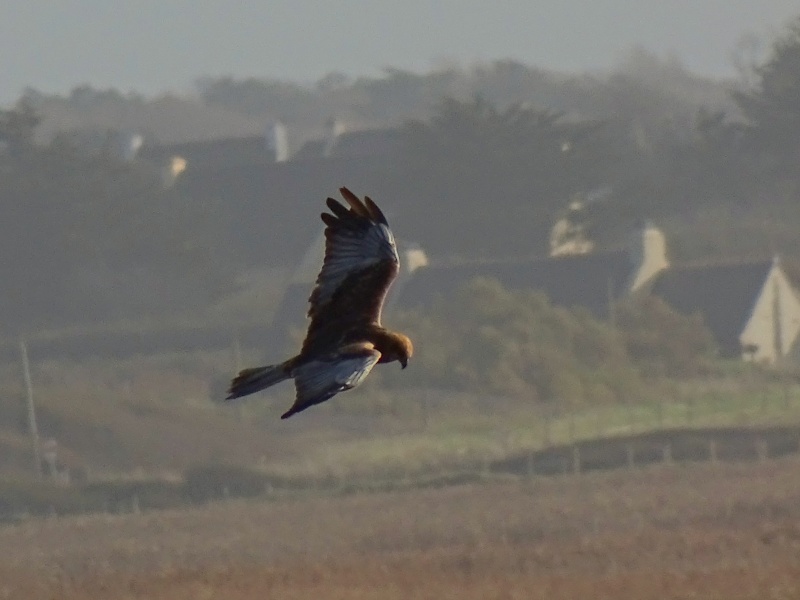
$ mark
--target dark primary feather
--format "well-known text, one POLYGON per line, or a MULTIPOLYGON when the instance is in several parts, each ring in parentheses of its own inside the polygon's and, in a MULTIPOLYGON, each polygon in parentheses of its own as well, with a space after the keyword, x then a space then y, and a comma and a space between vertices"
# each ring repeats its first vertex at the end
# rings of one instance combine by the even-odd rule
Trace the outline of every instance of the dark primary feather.
POLYGON ((309 300, 310 306, 308 313, 311 321, 303 348, 304 352, 316 344, 333 343, 336 335, 355 325, 379 324, 383 303, 389 288, 399 272, 399 260, 393 235, 381 210, 368 198, 362 201, 346 188, 340 188, 341 195, 349 205, 349 209, 334 199, 328 198, 327 205, 332 214, 324 213, 320 216, 325 223, 326 248, 324 262, 309 300))
MULTIPOLYGON (((343 197, 350 207, 350 210, 357 215, 371 220, 371 216, 364 203, 346 187, 343 187, 339 189, 343 197)), ((329 206, 331 201, 336 202, 335 200, 329 198, 329 206)))
POLYGON ((389 226, 385 216, 379 207, 374 203, 370 197, 365 196, 365 204, 368 209, 372 215, 373 220, 377 222, 389 226))
MULTIPOLYGON (((363 202, 347 188, 343 186, 340 190, 343 197, 348 203, 353 211, 357 214, 365 217, 374 222, 388 226, 388 223, 384 215, 377 205, 366 195, 363 202)), ((331 202, 338 204, 335 200, 328 198, 329 207, 331 202)))

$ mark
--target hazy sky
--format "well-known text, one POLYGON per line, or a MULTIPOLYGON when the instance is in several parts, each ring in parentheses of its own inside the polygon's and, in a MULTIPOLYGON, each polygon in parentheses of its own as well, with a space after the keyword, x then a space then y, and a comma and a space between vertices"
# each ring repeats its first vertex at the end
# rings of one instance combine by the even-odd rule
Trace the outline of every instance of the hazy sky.
POLYGON ((511 57, 524 63, 561 70, 576 71, 611 67, 630 47, 639 44, 661 55, 674 54, 694 71, 716 75, 733 74, 731 55, 742 35, 752 33, 768 41, 790 17, 800 15, 799 0, 411 0, 257 0, 242 2, 214 0, 4 0, 0 1, 0 104, 13 102, 27 85, 48 92, 65 93, 80 84, 153 94, 168 90, 183 92, 193 89, 192 82, 201 75, 275 77, 310 82, 333 70, 353 75, 377 75, 382 67, 393 66, 422 72, 446 62, 466 63, 511 57))

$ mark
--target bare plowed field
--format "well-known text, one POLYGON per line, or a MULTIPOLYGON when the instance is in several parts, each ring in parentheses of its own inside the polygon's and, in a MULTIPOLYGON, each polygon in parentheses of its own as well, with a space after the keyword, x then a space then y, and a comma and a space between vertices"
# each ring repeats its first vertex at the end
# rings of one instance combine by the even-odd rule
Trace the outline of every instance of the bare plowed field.
POLYGON ((615 599, 717 598, 754 600, 800 598, 800 461, 793 457, 761 463, 663 466, 637 471, 619 471, 486 483, 437 489, 265 502, 228 501, 192 510, 152 512, 136 515, 35 519, 0 529, 0 598, 129 599, 249 598, 402 599, 428 598, 615 599))

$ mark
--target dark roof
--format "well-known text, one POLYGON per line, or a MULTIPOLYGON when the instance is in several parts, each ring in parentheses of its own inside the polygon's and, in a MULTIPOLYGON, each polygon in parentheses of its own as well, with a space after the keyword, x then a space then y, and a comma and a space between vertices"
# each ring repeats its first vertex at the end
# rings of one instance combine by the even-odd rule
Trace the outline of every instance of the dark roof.
POLYGON ((339 156, 359 157, 378 154, 387 155, 396 152, 400 143, 400 135, 397 129, 371 129, 342 133, 337 139, 333 149, 333 155, 339 156))
POLYGON ((773 264, 772 259, 753 262, 718 264, 687 265, 669 268, 658 275, 652 287, 652 293, 661 298, 677 311, 687 315, 698 313, 704 320, 724 354, 737 355, 741 353, 739 337, 751 315, 753 308, 773 264))
POLYGON ((310 140, 303 144, 297 151, 292 158, 292 160, 303 160, 314 159, 323 157, 326 144, 326 140, 322 139, 313 139, 315 140, 310 140))
POLYGON ((387 211, 398 204, 390 182, 393 163, 381 157, 370 157, 358 160, 334 157, 317 160, 292 160, 279 163, 234 165, 213 169, 189 165, 179 180, 179 184, 191 198, 197 201, 224 204, 226 221, 218 226, 228 228, 232 251, 247 266, 269 265, 294 267, 318 234, 322 225, 319 215, 325 208, 325 197, 338 195, 337 189, 345 184, 358 194, 367 193, 380 201, 387 211))
POLYGON ((632 267, 626 250, 613 251, 534 259, 521 259, 459 264, 433 265, 415 270, 402 290, 397 305, 408 307, 429 304, 437 297, 452 294, 465 283, 477 277, 497 279, 507 289, 542 291, 554 305, 569 307, 584 307, 597 317, 605 318, 608 314, 609 298, 616 299, 620 297, 632 272, 632 267))
MULTIPOLYGON (((367 156, 383 155, 384 156, 397 153, 400 142, 400 132, 396 129, 363 129, 365 130, 346 131, 338 135, 329 155, 333 157, 361 158, 367 156)), ((293 157, 293 160, 303 160, 311 158, 322 158, 328 141, 324 139, 317 139, 306 142, 293 157)))
POLYGON ((274 162, 274 152, 267 147, 265 136, 249 136, 197 141, 163 145, 144 146, 139 153, 139 157, 154 163, 162 163, 174 156, 179 156, 186 159, 188 165, 221 167, 251 163, 274 162))

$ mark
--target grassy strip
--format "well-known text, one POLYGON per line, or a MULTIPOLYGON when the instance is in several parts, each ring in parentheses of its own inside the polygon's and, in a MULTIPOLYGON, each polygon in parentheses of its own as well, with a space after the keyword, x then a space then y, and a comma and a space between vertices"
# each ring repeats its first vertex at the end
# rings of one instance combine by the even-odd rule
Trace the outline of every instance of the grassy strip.
POLYGON ((67 486, 38 481, 10 480, 0 482, 0 514, 5 521, 19 520, 32 515, 60 515, 103 512, 124 513, 176 507, 234 498, 259 497, 270 500, 301 496, 382 492, 458 485, 503 477, 529 477, 638 466, 669 461, 724 461, 761 460, 800 451, 800 426, 770 426, 664 430, 647 433, 582 441, 531 451, 513 451, 492 459, 482 460, 467 459, 457 465, 411 469, 377 469, 370 473, 329 473, 322 477, 290 476, 237 466, 219 465, 197 466, 187 470, 182 481, 149 480, 88 482, 67 486))

